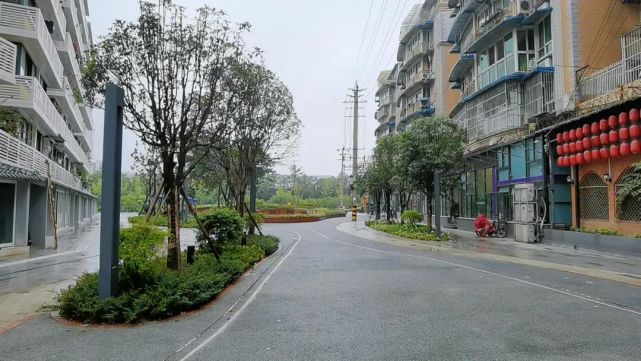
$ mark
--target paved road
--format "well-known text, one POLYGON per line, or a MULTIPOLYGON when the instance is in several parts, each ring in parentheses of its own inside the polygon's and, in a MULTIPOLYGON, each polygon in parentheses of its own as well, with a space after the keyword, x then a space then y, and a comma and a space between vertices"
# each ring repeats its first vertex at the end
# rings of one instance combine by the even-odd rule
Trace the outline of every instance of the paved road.
POLYGON ((63 325, 45 315, 0 336, 0 360, 383 360, 638 360, 641 353, 641 293, 638 287, 562 272, 452 254, 428 253, 351 236, 334 229, 343 220, 332 220, 314 224, 280 225, 265 228, 282 239, 280 251, 262 264, 209 308, 180 319, 151 323, 135 328, 86 328, 63 325))

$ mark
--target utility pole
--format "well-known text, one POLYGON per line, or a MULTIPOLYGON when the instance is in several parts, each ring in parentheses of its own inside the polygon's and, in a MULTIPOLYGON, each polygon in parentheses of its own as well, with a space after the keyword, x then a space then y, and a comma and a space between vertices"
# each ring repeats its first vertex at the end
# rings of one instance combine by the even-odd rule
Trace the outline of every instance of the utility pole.
POLYGON ((349 154, 347 149, 343 146, 342 149, 337 149, 340 153, 341 158, 340 159, 341 163, 340 182, 339 192, 340 200, 340 206, 342 210, 345 207, 344 202, 345 178, 345 164, 346 156, 349 154))
POLYGON ((344 103, 353 105, 352 109, 353 125, 352 154, 352 175, 350 176, 351 182, 352 214, 352 221, 356 221, 357 201, 357 194, 355 184, 359 173, 358 164, 358 155, 359 117, 360 117, 359 112, 361 104, 366 103, 360 99, 363 97, 362 92, 366 89, 359 88, 357 81, 355 87, 351 89, 352 95, 348 95, 348 100, 344 103))

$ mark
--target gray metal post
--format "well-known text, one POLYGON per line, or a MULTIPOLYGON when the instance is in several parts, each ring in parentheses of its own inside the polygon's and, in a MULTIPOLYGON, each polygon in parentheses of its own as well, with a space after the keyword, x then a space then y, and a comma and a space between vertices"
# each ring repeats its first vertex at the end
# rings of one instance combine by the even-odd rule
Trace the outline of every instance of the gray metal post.
POLYGON ((102 188, 102 201, 100 243, 99 292, 99 296, 104 299, 117 295, 119 252, 119 216, 120 210, 121 176, 122 142, 124 94, 123 90, 115 85, 109 84, 106 90, 103 150, 102 188))
POLYGON ((434 179, 433 177, 434 185, 434 203, 435 225, 435 233, 437 238, 441 238, 441 221, 440 217, 441 211, 441 205, 440 182, 440 176, 438 171, 434 171, 434 179))

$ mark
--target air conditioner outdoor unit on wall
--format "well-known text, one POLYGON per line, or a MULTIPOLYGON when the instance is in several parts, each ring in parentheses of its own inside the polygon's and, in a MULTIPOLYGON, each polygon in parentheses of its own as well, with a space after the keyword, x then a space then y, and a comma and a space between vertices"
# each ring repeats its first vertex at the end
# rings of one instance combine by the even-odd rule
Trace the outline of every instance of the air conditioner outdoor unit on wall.
POLYGON ((518 0, 519 12, 519 14, 524 14, 526 15, 532 13, 534 10, 534 0, 518 0))

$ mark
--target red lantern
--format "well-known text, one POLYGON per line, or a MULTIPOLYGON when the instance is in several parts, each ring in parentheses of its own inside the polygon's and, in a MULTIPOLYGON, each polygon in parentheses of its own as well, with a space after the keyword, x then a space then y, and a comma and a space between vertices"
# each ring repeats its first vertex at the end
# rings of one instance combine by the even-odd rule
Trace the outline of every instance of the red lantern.
POLYGON ((592 155, 591 151, 587 150, 585 152, 584 150, 583 156, 586 163, 590 163, 592 160, 592 155))
POLYGON ((633 138, 637 138, 641 137, 641 126, 640 126, 637 124, 632 124, 629 128, 629 132, 631 137, 633 138))
POLYGON ((576 151, 578 152, 582 152, 584 151, 583 142, 581 140, 577 140, 575 144, 576 151))
POLYGON ((639 109, 634 108, 629 111, 629 119, 632 124, 634 124, 638 122, 640 118, 639 109))
POLYGON ((576 144, 575 142, 571 142, 570 144, 569 142, 569 147, 570 153, 575 153, 577 152, 576 148, 576 144))
POLYGON ((597 147, 601 145, 599 136, 598 135, 594 135, 593 137, 592 135, 591 141, 592 147, 597 147))
POLYGON ((562 133, 557 133, 556 137, 556 141, 559 145, 563 143, 563 140, 562 133))
POLYGON ((582 132, 584 137, 589 137, 591 133, 591 128, 589 124, 584 124, 582 128, 582 132))
POLYGON ((599 127, 599 123, 597 122, 593 122, 591 125, 590 130, 591 128, 591 134, 594 135, 598 135, 600 130, 599 127))
POLYGON ((625 126, 627 125, 629 121, 629 117, 627 112, 621 112, 619 115, 619 123, 621 126, 625 126))
POLYGON ((586 150, 590 149, 592 144, 590 138, 586 136, 582 141, 583 147, 586 150))
POLYGON ((630 144, 626 142, 624 142, 620 144, 619 149, 621 156, 626 156, 630 154, 631 153, 630 144))
POLYGON ((610 157, 612 158, 616 158, 620 156, 620 153, 619 146, 615 144, 614 144, 610 146, 610 157))
POLYGON ((564 143, 562 147, 563 147, 563 154, 567 155, 568 154, 570 153, 570 144, 568 143, 564 143))
POLYGON ((566 156, 562 157, 564 158, 564 165, 565 167, 569 167, 570 165, 570 157, 566 155, 566 156))
POLYGON ((599 137, 599 138, 601 145, 608 145, 609 143, 609 138, 607 133, 601 133, 599 137))
POLYGON ((560 156, 562 157, 558 157, 557 162, 557 166, 560 168, 564 167, 564 157, 560 156))
POLYGON ((556 148, 556 152, 558 155, 562 155, 564 154, 563 150, 563 146, 559 145, 556 148))
POLYGON ((610 154, 609 153, 609 149, 605 146, 600 149, 600 158, 604 160, 608 158, 609 158, 610 154))
POLYGON ((584 162, 584 158, 583 153, 578 153, 576 156, 576 164, 578 165, 582 165, 586 162, 584 162))
POLYGON ((569 141, 569 133, 568 131, 564 131, 562 134, 562 138, 564 143, 570 142, 569 141))
POLYGON ((584 135, 583 134, 582 128, 580 127, 576 129, 575 132, 576 139, 578 140, 582 139, 584 135))
POLYGON ((573 142, 576 140, 576 131, 573 129, 569 131, 569 140, 573 142))
POLYGON ((619 135, 617 131, 615 130, 611 130, 609 134, 609 140, 611 144, 617 143, 619 140, 619 135))
POLYGON ((618 125, 618 118, 615 116, 613 115, 608 118, 608 125, 610 129, 615 129, 618 125))
POLYGON ((619 139, 623 140, 621 141, 626 141, 630 139, 630 135, 629 128, 625 127, 623 127, 619 129, 619 139))
POLYGON ((575 166, 577 164, 576 161, 576 156, 574 155, 572 155, 568 158, 570 158, 570 164, 571 166, 575 166))
POLYGON ((630 147, 631 153, 636 155, 637 154, 641 154, 641 141, 640 141, 636 139, 631 142, 630 147))
POLYGON ((608 130, 608 121, 605 119, 601 119, 599 122, 599 128, 601 132, 604 132, 608 130))
POLYGON ((597 149, 593 149, 591 153, 592 153, 592 160, 594 161, 598 161, 600 158, 600 151, 597 149))

